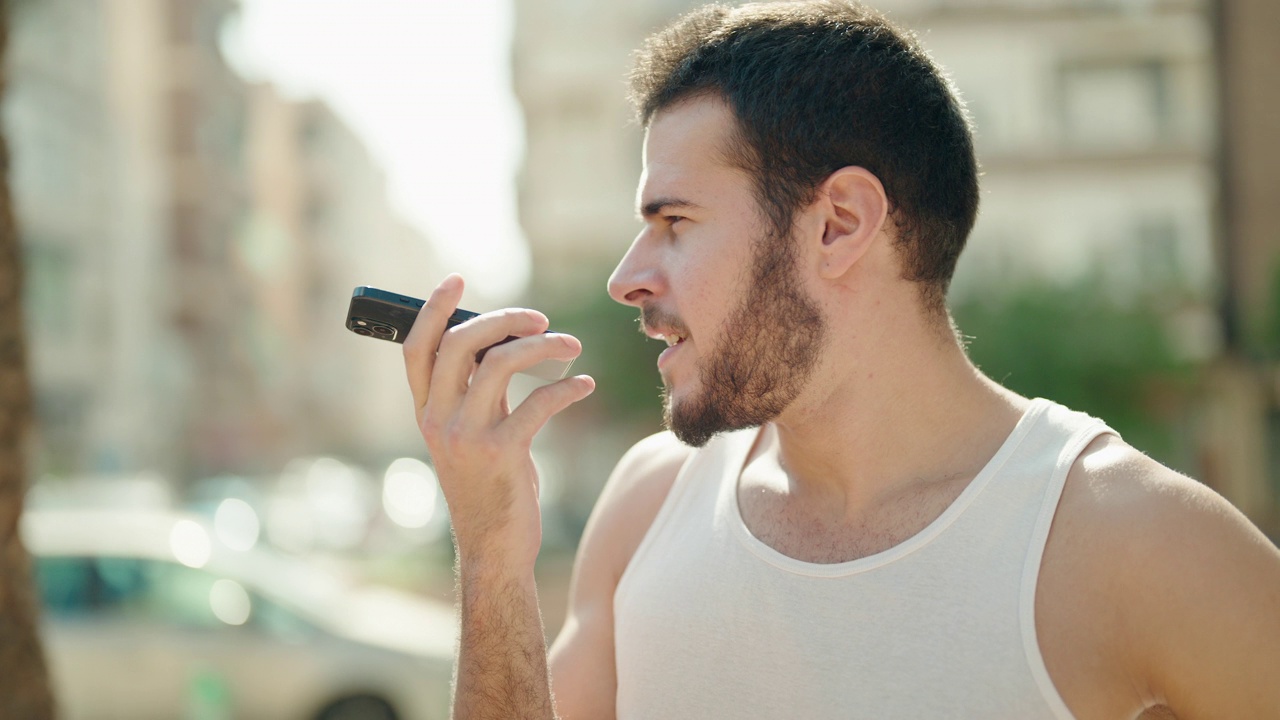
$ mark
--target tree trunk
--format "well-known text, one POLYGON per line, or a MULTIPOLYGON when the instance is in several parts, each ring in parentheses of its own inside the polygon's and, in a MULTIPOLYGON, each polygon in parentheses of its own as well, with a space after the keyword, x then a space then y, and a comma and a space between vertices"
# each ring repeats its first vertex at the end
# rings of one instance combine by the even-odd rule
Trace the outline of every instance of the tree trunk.
MULTIPOLYGON (((38 612, 32 589, 31 564, 18 532, 26 483, 24 447, 31 416, 31 395, 24 340, 21 285, 22 265, 8 182, 9 157, 7 143, 0 132, 0 718, 39 720, 53 717, 53 702, 37 628, 38 612)), ((0 67, 3 67, 9 28, 9 2, 0 3, 0 67)), ((3 94, 7 78, 0 76, 0 98, 3 94)))

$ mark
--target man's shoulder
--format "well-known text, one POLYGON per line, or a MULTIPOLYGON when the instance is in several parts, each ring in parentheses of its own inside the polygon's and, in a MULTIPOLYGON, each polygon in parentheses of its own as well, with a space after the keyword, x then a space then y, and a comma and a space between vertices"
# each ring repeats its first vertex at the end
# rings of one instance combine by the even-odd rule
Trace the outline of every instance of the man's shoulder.
POLYGON ((1256 530, 1229 502, 1205 485, 1159 463, 1113 435, 1107 434, 1096 439, 1078 456, 1069 472, 1058 513, 1058 524, 1108 540, 1153 544, 1152 551, 1168 547, 1171 532, 1184 536, 1220 532, 1225 524, 1239 530, 1256 530))
POLYGON ((1280 592, 1280 551, 1243 514, 1212 489, 1153 460, 1111 434, 1093 441, 1075 461, 1066 482, 1045 555, 1044 573, 1060 573, 1076 599, 1110 615, 1135 646, 1154 647, 1179 633, 1185 623, 1205 622, 1225 611, 1253 617, 1266 603, 1258 589, 1269 588, 1262 594, 1280 592))
POLYGON ((1265 664, 1277 662, 1276 650, 1258 641, 1258 634, 1274 637, 1280 630, 1280 552, 1243 514, 1210 488, 1155 461, 1110 434, 1094 440, 1076 460, 1068 476, 1046 549, 1037 596, 1037 626, 1047 634, 1046 660, 1065 677, 1069 674, 1052 660, 1070 657, 1074 642, 1080 656, 1108 655, 1110 673, 1149 688, 1178 712, 1229 706, 1232 694, 1258 701, 1256 682, 1229 678, 1223 662, 1229 657, 1250 658, 1265 664))
POLYGON ((585 530, 580 551, 600 557, 604 565, 610 566, 615 581, 619 578, 661 509, 682 467, 695 450, 680 442, 669 432, 661 432, 641 440, 625 453, 608 479, 585 530))
POLYGON ((664 498, 674 481, 680 469, 695 450, 682 443, 669 431, 663 431, 644 438, 631 447, 622 457, 610 477, 602 494, 601 501, 608 499, 610 495, 661 494, 664 498))
POLYGON ((1069 548, 1096 554, 1099 569, 1130 573, 1159 572, 1174 567, 1183 572, 1198 555, 1185 553, 1187 545, 1206 546, 1270 543, 1238 510, 1211 488, 1157 462, 1110 433, 1096 439, 1078 456, 1068 475, 1054 525, 1054 534, 1063 534, 1069 548), (1141 560, 1141 568, 1131 564, 1141 560))
POLYGON ((642 524, 645 532, 669 493, 681 468, 695 450, 676 440, 673 434, 668 431, 652 435, 638 442, 623 455, 607 482, 597 503, 596 514, 606 516, 615 521, 622 521, 627 525, 642 524), (629 520, 611 517, 624 514, 629 520))

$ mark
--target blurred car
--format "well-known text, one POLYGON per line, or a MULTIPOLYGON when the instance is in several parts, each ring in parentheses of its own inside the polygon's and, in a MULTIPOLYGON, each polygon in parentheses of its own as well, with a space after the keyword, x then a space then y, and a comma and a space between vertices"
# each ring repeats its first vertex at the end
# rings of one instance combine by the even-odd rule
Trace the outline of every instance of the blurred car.
POLYGON ((235 551, 220 543, 209 527, 196 518, 167 512, 71 511, 28 510, 23 519, 23 539, 31 552, 43 607, 42 634, 61 717, 71 720, 152 719, 406 720, 447 718, 456 622, 453 608, 390 590, 352 588, 335 576, 287 557, 259 549, 235 551))

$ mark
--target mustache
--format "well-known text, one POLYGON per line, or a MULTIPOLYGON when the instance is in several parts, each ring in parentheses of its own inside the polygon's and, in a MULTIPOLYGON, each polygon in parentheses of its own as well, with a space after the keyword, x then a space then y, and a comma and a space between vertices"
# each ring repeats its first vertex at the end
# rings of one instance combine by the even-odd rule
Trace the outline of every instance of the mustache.
POLYGON ((638 319, 640 332, 645 333, 656 328, 680 334, 687 337, 689 334, 686 326, 677 316, 653 305, 647 305, 641 308, 641 315, 638 319))

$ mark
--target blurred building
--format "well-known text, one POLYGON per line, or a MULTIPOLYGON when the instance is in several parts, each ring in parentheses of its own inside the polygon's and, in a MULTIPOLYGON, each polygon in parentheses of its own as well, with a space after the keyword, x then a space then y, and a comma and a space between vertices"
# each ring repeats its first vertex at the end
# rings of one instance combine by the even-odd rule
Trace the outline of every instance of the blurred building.
MULTIPOLYGON (((975 119, 979 156, 984 167, 982 212, 966 264, 1012 263, 1056 274, 1082 268, 1101 252, 1112 262, 1132 250, 1129 272, 1141 273, 1153 262, 1179 265, 1207 292, 1211 282, 1211 207, 1214 190, 1213 140, 1212 31, 1201 4, 1193 0, 884 0, 873 4, 919 34, 926 48, 951 73, 975 119)), ((534 252, 537 290, 544 293, 575 292, 584 285, 595 292, 636 231, 633 206, 641 137, 625 100, 625 80, 632 52, 647 34, 698 2, 569 3, 558 0, 519 0, 514 57, 516 88, 526 115, 528 153, 522 177, 520 212, 534 252)))
POLYGON ((253 341, 259 369, 267 375, 280 413, 278 420, 294 431, 291 441, 297 453, 334 453, 374 465, 421 449, 398 346, 362 339, 345 329, 343 322, 353 288, 367 284, 410 294, 443 278, 427 241, 396 215, 388 204, 383 174, 355 134, 323 102, 286 100, 269 84, 252 88, 250 145, 253 209, 241 239, 246 270, 257 279, 253 341))
MULTIPOLYGON (((1006 3, 957 1, 931 3, 898 13, 906 24, 919 29, 925 46, 953 76, 975 122, 978 154, 984 170, 981 216, 963 264, 971 272, 958 274, 956 293, 969 291, 966 280, 983 278, 983 264, 1051 277, 1070 276, 1102 261, 1119 287, 1143 288, 1153 281, 1186 282, 1207 300, 1214 280, 1212 216, 1216 177, 1213 163, 1214 98, 1212 82, 1212 31, 1199 2, 1038 2, 1006 3)), ((1205 357, 1214 350, 1212 337, 1187 340, 1187 350, 1205 357)))
POLYGON ((12 183, 28 271, 26 295, 38 418, 34 473, 59 475, 156 472, 180 482, 222 473, 275 473, 294 455, 344 453, 386 459, 418 449, 398 352, 350 334, 341 326, 351 290, 359 282, 392 284, 411 272, 416 287, 429 282, 432 262, 425 240, 398 220, 388 204, 380 170, 343 122, 320 103, 283 100, 269 87, 250 87, 225 63, 219 46, 222 23, 236 9, 233 0, 19 0, 11 4, 10 86, 3 113, 13 156, 12 183))
MULTIPOLYGON (((168 231, 162 293, 170 299, 166 330, 176 331, 178 343, 178 396, 183 402, 175 408, 178 447, 185 450, 180 471, 197 475, 241 468, 256 470, 274 439, 262 393, 262 379, 254 371, 243 323, 251 313, 251 279, 237 271, 234 238, 240 221, 249 209, 245 164, 247 98, 244 85, 223 60, 218 44, 221 22, 234 8, 233 0, 165 0, 152 6, 163 32, 158 39, 162 65, 167 71, 160 86, 163 133, 168 137, 166 163, 168 231)), ((124 12, 129 3, 107 2, 114 12, 124 12)))
POLYGON ((10 3, 9 92, 3 107, 12 156, 11 181, 25 254, 27 318, 39 424, 35 468, 67 474, 92 468, 105 473, 172 460, 174 397, 178 388, 177 343, 167 341, 164 331, 170 302, 161 287, 170 223, 163 191, 169 183, 168 130, 163 121, 166 59, 160 40, 165 30, 150 3, 120 4, 57 0, 10 3))
POLYGON ((515 0, 515 34, 513 40, 513 83, 525 117, 526 152, 518 183, 520 220, 529 241, 533 267, 531 294, 539 298, 565 299, 602 291, 607 276, 636 232, 634 197, 639 172, 642 135, 627 101, 625 79, 632 53, 644 36, 694 3, 683 1, 572 2, 567 0, 515 0))
MULTIPOLYGON (((953 78, 975 122, 978 156, 983 168, 981 213, 952 290, 960 298, 996 277, 1067 278, 1091 271, 1105 275, 1117 294, 1164 295, 1158 310, 1168 316, 1178 350, 1188 361, 1203 362, 1223 351, 1223 322, 1215 307, 1220 285, 1217 257, 1219 170, 1214 5, 1206 0, 873 0, 869 3, 918 34, 923 45, 953 78)), ((564 0, 518 0, 513 75, 526 118, 528 150, 520 184, 522 221, 533 250, 535 296, 550 304, 601 292, 605 279, 639 228, 634 218, 634 192, 640 168, 640 133, 624 97, 632 52, 648 34, 700 1, 589 3, 564 0)), ((1209 479, 1235 501, 1244 499, 1224 470, 1209 479)), ((1257 84, 1276 68, 1255 58, 1249 62, 1257 84)), ((1274 2, 1228 2, 1255 7, 1254 24, 1274 2)), ((1258 519, 1270 500, 1242 503, 1258 519)), ((603 475, 580 481, 600 485, 603 475)), ((1254 32, 1261 44, 1269 31, 1254 32)))

